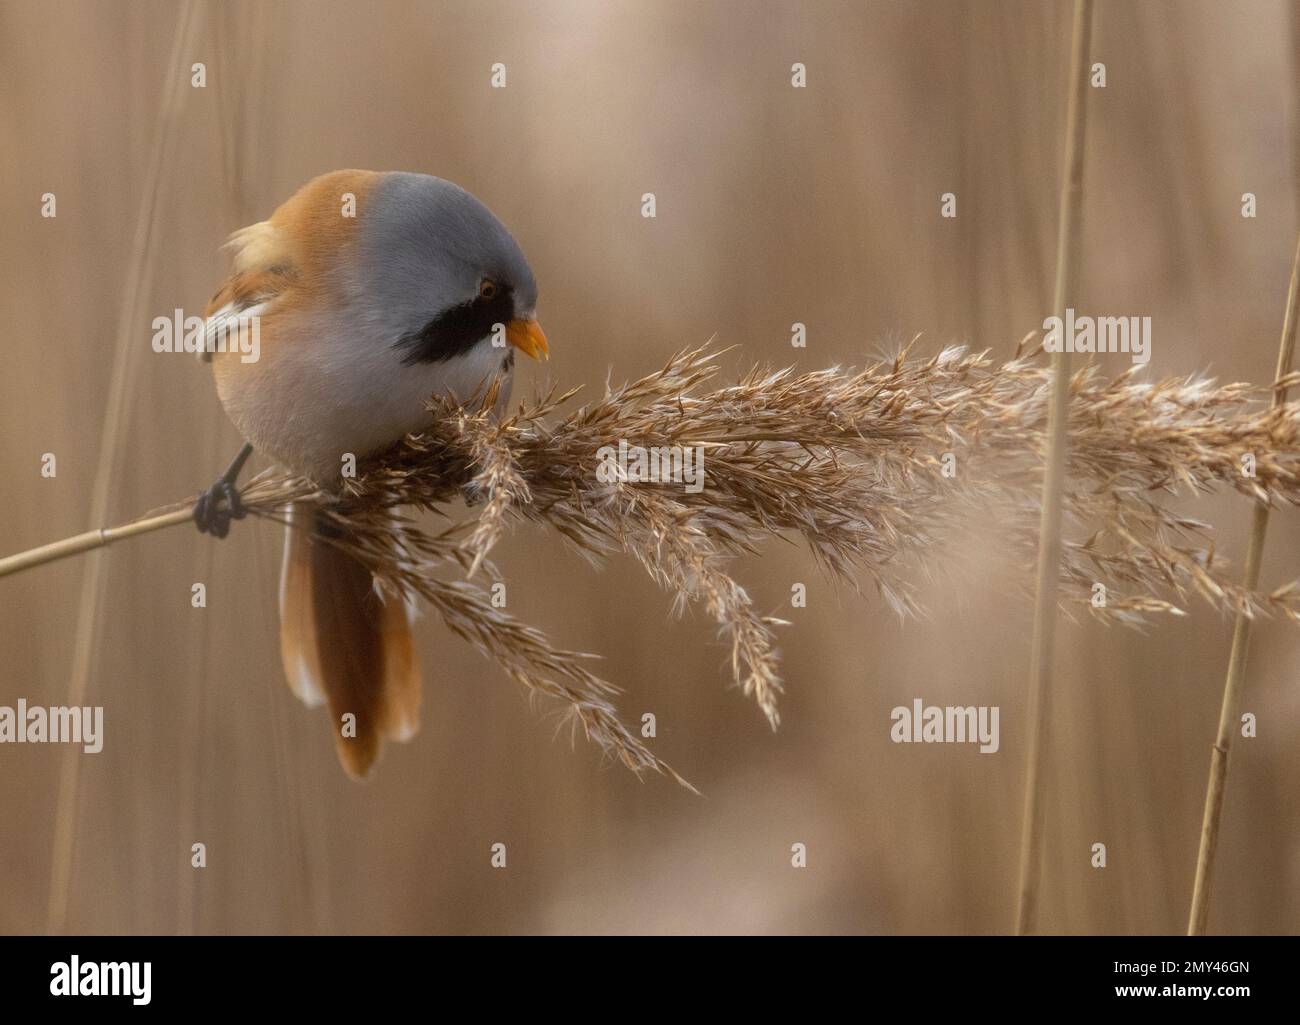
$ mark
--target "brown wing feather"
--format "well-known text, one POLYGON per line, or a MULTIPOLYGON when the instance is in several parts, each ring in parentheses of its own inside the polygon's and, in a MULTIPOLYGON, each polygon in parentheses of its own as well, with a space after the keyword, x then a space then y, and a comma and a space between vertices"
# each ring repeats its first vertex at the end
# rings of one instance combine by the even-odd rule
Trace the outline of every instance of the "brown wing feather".
MULTIPOLYGON (((209 300, 204 315, 206 320, 224 309, 233 314, 276 298, 278 307, 316 304, 324 300, 341 252, 353 239, 370 191, 382 177, 383 173, 353 169, 330 172, 311 180, 266 219, 233 232, 223 248, 232 253, 232 272, 209 300), (346 196, 355 207, 350 217, 342 213, 346 196)), ((213 354, 205 352, 200 356, 210 363, 213 354)))
POLYGON ((237 310, 246 308, 274 297, 294 283, 294 275, 289 267, 275 267, 267 269, 238 272, 226 279, 209 301, 204 312, 205 319, 227 306, 231 306, 237 310))
POLYGON ((382 598, 376 590, 369 569, 322 537, 310 533, 311 514, 296 509, 291 516, 282 583, 281 640, 285 671, 294 692, 310 704, 323 699, 328 703, 340 762, 351 777, 362 778, 377 757, 384 739, 406 740, 415 733, 418 722, 420 683, 412 642, 408 608, 397 598, 382 598), (355 736, 344 736, 343 716, 355 716, 355 736))
MULTIPOLYGON (((260 222, 235 233, 226 246, 235 250, 234 270, 208 301, 203 315, 210 333, 219 322, 238 315, 256 305, 283 295, 297 282, 298 272, 283 241, 283 235, 268 222, 260 222)), ((211 362, 213 353, 205 351, 200 354, 203 361, 211 362)))

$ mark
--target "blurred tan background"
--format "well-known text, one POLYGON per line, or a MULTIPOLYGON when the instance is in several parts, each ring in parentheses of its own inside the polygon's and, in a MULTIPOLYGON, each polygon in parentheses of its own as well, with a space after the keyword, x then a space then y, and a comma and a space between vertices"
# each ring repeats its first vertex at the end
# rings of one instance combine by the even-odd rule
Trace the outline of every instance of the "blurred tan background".
MULTIPOLYGON (((114 523, 206 487, 239 446, 203 366, 149 350, 152 317, 200 309, 225 270, 218 244, 322 171, 348 166, 433 172, 470 188, 510 226, 536 270, 553 361, 518 374, 517 396, 547 375, 565 385, 638 375, 716 334, 731 373, 760 360, 810 367, 860 361, 922 332, 920 352, 957 340, 1007 355, 1049 305, 1070 10, 1067 2, 226 3, 186 4, 2 1, 0 17, 0 302, 6 321, 0 391, 0 555, 88 529, 118 333, 127 335, 120 437, 104 515, 114 523), (957 193, 958 219, 939 218, 939 195, 957 193), (790 349, 792 322, 808 324, 808 349, 790 349), (658 219, 640 218, 641 193, 657 194, 658 219), (792 62, 807 64, 808 89, 790 88, 792 62), (207 64, 207 88, 189 87, 192 62, 207 64), (496 61, 508 65, 507 89, 488 88, 496 61), (58 455, 58 478, 39 476, 43 452, 58 455), (40 217, 42 193, 57 194, 57 219, 40 217)), ((822 579, 803 550, 779 542, 737 570, 760 606, 794 620, 782 633, 787 690, 779 733, 733 688, 707 616, 670 621, 668 598, 626 560, 594 573, 550 535, 523 527, 498 552, 513 611, 566 646, 603 653, 625 716, 658 715, 656 750, 705 792, 702 800, 658 778, 640 782, 580 740, 572 747, 502 674, 427 616, 418 628, 426 675, 424 727, 413 743, 391 747, 363 786, 342 776, 321 711, 300 707, 281 680, 277 649, 278 529, 250 519, 219 544, 184 527, 114 546, 101 561, 101 593, 84 640, 87 703, 105 705, 105 751, 77 761, 67 890, 50 911, 62 747, 0 747, 0 932, 105 932, 1008 932, 1014 920, 1031 610, 993 525, 976 525, 953 552, 963 586, 928 585, 929 619, 906 623, 822 579), (1000 704, 1002 751, 890 743, 890 709, 918 697, 935 704, 1000 704), (809 584, 808 608, 788 608, 794 581, 809 584), (489 868, 493 842, 508 844, 509 868, 489 868), (207 582, 208 609, 190 608, 192 582, 207 582), (808 869, 789 867, 793 842, 808 844, 808 869), (190 868, 192 843, 207 844, 208 868, 190 868)), ((1203 371, 1262 383, 1272 372, 1297 221, 1297 11, 1288 1, 1102 2, 1092 52, 1107 65, 1108 88, 1090 91, 1083 275, 1076 306, 1154 317, 1153 376, 1203 371), (1258 195, 1259 217, 1240 217, 1241 193, 1258 195)), ((1080 623, 1062 627, 1041 928, 1058 933, 1182 931, 1231 625, 1199 606, 1143 633, 1080 623), (1106 842, 1110 867, 1091 869, 1089 846, 1106 842)), ((1210 929, 1293 933, 1300 922, 1300 631, 1274 622, 1257 629, 1243 708, 1259 716, 1259 736, 1234 748, 1210 929)), ((0 704, 69 702, 85 558, 0 580, 0 704)), ((1295 516, 1273 518, 1263 585, 1300 576, 1295 516)), ((1222 527, 1219 550, 1239 561, 1249 509, 1237 498, 1187 505, 1222 527)))

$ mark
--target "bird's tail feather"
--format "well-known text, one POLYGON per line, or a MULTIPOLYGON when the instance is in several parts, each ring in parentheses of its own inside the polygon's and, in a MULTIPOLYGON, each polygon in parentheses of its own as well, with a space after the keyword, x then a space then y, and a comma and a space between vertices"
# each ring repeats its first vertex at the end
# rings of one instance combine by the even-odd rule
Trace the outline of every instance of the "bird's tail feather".
POLYGON ((362 778, 378 755, 384 739, 407 740, 417 731, 421 681, 412 641, 410 609, 399 597, 381 595, 368 568, 330 542, 312 508, 295 505, 290 509, 280 591, 282 661, 291 690, 308 705, 328 704, 340 762, 351 777, 362 778))

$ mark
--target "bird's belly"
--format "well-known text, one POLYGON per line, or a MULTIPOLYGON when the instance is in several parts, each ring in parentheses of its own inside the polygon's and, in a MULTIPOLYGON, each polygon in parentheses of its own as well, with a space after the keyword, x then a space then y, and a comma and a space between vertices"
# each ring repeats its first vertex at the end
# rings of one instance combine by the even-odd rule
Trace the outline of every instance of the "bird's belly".
POLYGON ((267 345, 268 330, 264 322, 261 358, 255 363, 241 364, 237 353, 217 356, 214 366, 219 397, 234 424, 253 446, 296 473, 304 474, 325 487, 336 483, 350 457, 357 460, 386 448, 430 421, 424 404, 435 393, 469 403, 495 373, 505 371, 497 410, 508 400, 513 350, 493 347, 487 338, 465 354, 443 363, 403 365, 400 352, 384 342, 362 341, 356 336, 318 336, 267 345))

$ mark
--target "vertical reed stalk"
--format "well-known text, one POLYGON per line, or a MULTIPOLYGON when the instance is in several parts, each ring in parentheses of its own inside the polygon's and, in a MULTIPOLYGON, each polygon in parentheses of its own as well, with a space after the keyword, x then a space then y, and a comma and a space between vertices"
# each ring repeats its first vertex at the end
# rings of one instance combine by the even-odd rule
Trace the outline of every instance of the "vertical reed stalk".
MULTIPOLYGON (((1243 609, 1236 614, 1229 664, 1224 688, 1217 734, 1213 745, 1187 935, 1204 935, 1208 921, 1210 890, 1219 834, 1231 742, 1236 728, 1238 703, 1245 675, 1251 631, 1251 619, 1243 609)), ((1289 287, 1275 378, 1280 379, 1290 372, 1297 331, 1297 308, 1300 303, 1300 242, 1298 238, 1289 287)), ((1243 579, 1244 585, 1252 590, 1257 587, 1269 514, 1269 506, 1257 501, 1253 509, 1252 527, 1243 579)), ((1286 388, 1276 388, 1273 397, 1274 407, 1286 402, 1286 388)))
MULTIPOLYGON (((171 165, 179 113, 188 92, 188 65, 195 48, 200 22, 195 1, 191 0, 179 14, 168 63, 158 126, 155 132, 137 220, 129 272, 124 287, 103 427, 90 503, 90 522, 96 527, 107 519, 109 492, 124 445, 122 437, 127 419, 130 371, 140 347, 132 342, 153 268, 160 191, 171 165)), ((65 931, 71 875, 80 754, 71 748, 63 755, 55 813, 46 930, 53 935, 65 931)), ((69 706, 83 706, 93 659, 97 621, 104 588, 101 559, 96 552, 87 560, 79 598, 68 699, 69 706)), ((59 551, 61 555, 99 547, 116 538, 94 529, 71 541, 85 544, 59 551)))
MULTIPOLYGON (((1030 728, 1025 783, 1016 933, 1024 935, 1036 929, 1042 857, 1043 819, 1043 743, 1050 720, 1050 694, 1061 544, 1060 539, 1070 383, 1069 353, 1063 350, 1052 354, 1052 389, 1049 402, 1046 461, 1041 510, 1028 712, 1030 728)), ((1075 294, 1081 244, 1080 232, 1085 147, 1087 75, 1093 16, 1093 0, 1075 0, 1069 78, 1070 87, 1066 119, 1064 171, 1059 202, 1056 271, 1053 302, 1054 314, 1063 319, 1067 305, 1075 294)))

